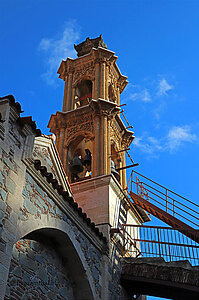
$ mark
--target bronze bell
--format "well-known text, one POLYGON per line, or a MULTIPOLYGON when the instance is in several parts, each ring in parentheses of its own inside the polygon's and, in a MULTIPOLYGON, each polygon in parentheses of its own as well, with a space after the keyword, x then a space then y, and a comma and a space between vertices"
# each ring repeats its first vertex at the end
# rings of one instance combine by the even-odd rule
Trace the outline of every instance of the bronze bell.
POLYGON ((70 169, 72 174, 77 175, 77 174, 82 172, 83 170, 83 166, 81 160, 78 156, 75 156, 73 159, 70 169))
POLYGON ((115 177, 117 180, 118 181, 120 181, 120 176, 119 172, 117 172, 115 168, 115 164, 113 160, 111 160, 111 172, 115 177))
POLYGON ((91 163, 92 155, 89 149, 85 149, 86 154, 83 160, 83 164, 87 169, 89 172, 91 168, 91 163))

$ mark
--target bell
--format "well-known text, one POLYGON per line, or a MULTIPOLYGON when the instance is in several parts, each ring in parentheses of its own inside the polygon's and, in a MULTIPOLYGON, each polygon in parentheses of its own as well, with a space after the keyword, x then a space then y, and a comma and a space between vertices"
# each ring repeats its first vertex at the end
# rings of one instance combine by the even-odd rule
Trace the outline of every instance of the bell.
POLYGON ((115 168, 115 164, 113 160, 111 160, 111 172, 115 177, 117 180, 118 181, 120 181, 120 176, 119 172, 117 172, 115 168))
POLYGON ((83 170, 83 168, 81 160, 78 156, 75 156, 73 159, 70 169, 72 174, 77 175, 77 174, 82 172, 83 170))
POLYGON ((85 149, 86 154, 83 160, 82 164, 90 171, 91 165, 91 161, 92 155, 89 149, 85 149))

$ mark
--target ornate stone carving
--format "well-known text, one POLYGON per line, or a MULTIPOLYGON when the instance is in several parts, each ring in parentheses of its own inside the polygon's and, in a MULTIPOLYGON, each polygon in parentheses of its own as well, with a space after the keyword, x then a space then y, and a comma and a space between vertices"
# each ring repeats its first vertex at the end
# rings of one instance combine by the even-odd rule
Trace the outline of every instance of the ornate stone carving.
POLYGON ((94 80, 95 71, 94 64, 92 61, 91 62, 80 66, 76 66, 78 67, 76 68, 73 76, 73 87, 76 86, 76 85, 81 78, 87 76, 92 80, 94 80))
POLYGON ((66 127, 67 128, 66 137, 69 140, 74 135, 78 132, 89 132, 94 133, 94 128, 92 115, 90 113, 89 115, 77 116, 79 117, 74 120, 71 120, 67 122, 66 127))

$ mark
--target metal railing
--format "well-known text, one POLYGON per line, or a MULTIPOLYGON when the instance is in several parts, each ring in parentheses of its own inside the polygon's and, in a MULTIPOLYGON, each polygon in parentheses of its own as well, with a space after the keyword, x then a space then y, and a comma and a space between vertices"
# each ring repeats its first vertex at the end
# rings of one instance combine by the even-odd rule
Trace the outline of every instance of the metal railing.
POLYGON ((189 200, 170 190, 150 179, 146 177, 135 171, 132 171, 128 184, 128 191, 130 194, 130 191, 140 196, 144 199, 155 205, 163 210, 168 213, 186 223, 192 227, 197 229, 199 226, 199 205, 189 200))
POLYGON ((123 228, 121 231, 123 238, 123 245, 130 256, 137 257, 162 257, 167 262, 182 260, 188 260, 193 265, 199 265, 199 244, 191 239, 185 235, 187 229, 183 229, 184 233, 179 232, 177 228, 165 227, 152 226, 134 225, 122 224, 123 228))

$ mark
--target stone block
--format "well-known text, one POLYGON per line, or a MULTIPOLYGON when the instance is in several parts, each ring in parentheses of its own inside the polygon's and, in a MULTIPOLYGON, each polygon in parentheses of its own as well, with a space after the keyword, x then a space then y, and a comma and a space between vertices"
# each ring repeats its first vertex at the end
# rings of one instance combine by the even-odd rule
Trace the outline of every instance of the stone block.
POLYGON ((48 282, 48 278, 46 270, 40 265, 38 275, 40 279, 42 282, 47 284, 48 282))
POLYGON ((63 216, 63 213, 57 205, 56 207, 56 214, 59 216, 63 216))
POLYGON ((0 281, 6 281, 7 279, 7 277, 8 267, 6 267, 1 264, 0 267, 0 281))
POLYGON ((19 260, 20 258, 20 263, 34 271, 38 270, 37 269, 37 263, 35 261, 28 257, 26 253, 20 253, 20 257, 19 260))
POLYGON ((24 200, 24 204, 23 204, 26 210, 31 214, 35 215, 37 211, 37 207, 29 200, 26 198, 24 200))
POLYGON ((27 172, 26 175, 26 180, 32 185, 33 185, 35 181, 34 180, 27 172))
POLYGON ((60 297, 61 295, 64 299, 68 299, 68 291, 67 287, 63 287, 59 289, 59 290, 60 297))
POLYGON ((54 215, 55 215, 55 211, 51 206, 49 209, 49 212, 53 214, 54 215))
POLYGON ((26 183, 25 187, 27 191, 31 193, 32 194, 33 194, 33 190, 32 186, 28 183, 26 183))
POLYGON ((57 298, 56 294, 52 291, 48 291, 47 294, 48 298, 52 300, 56 300, 57 298))
POLYGON ((6 208, 7 206, 4 201, 0 200, 0 210, 4 212, 6 211, 6 208))
POLYGON ((47 196, 46 199, 47 202, 52 206, 56 205, 55 204, 53 200, 47 196))
POLYGON ((43 257, 40 255, 36 255, 35 257, 36 261, 40 262, 38 263, 43 263, 44 261, 43 257))
POLYGON ((36 204, 42 209, 48 210, 48 207, 44 201, 40 198, 41 199, 37 199, 35 200, 35 204, 36 204))
POLYGON ((56 272, 52 267, 48 266, 47 269, 48 273, 54 277, 56 274, 56 272))
POLYGON ((5 203, 6 200, 7 192, 2 189, 1 187, 0 189, 0 199, 2 199, 5 203))
POLYGON ((36 184, 35 185, 35 189, 41 197, 44 197, 45 196, 45 192, 36 184))
POLYGON ((12 162, 9 160, 11 159, 9 159, 5 157, 4 156, 3 162, 6 164, 9 169, 14 170, 14 166, 12 162))
POLYGON ((31 277, 29 273, 25 272, 24 271, 23 279, 26 284, 30 284, 31 282, 31 277))
POLYGON ((0 183, 3 185, 4 184, 3 179, 3 175, 1 171, 0 174, 0 183))
POLYGON ((22 275, 21 268, 18 266, 16 266, 13 271, 13 273, 12 271, 13 275, 18 276, 16 277, 21 277, 22 275))
POLYGON ((10 297, 10 288, 7 284, 6 289, 6 294, 4 294, 8 297, 10 297))
POLYGON ((30 243, 30 247, 37 252, 40 250, 40 246, 38 242, 31 240, 30 243))
POLYGON ((0 224, 3 224, 1 223, 4 217, 5 213, 2 211, 0 211, 0 224))
POLYGON ((23 221, 27 220, 26 219, 26 217, 24 213, 20 210, 19 210, 18 214, 18 218, 23 221))
POLYGON ((46 294, 47 293, 47 289, 42 285, 40 283, 39 287, 42 292, 42 293, 46 294))
POLYGON ((12 257, 17 260, 19 259, 19 252, 16 247, 15 245, 13 246, 12 257))
POLYGON ((6 185, 7 189, 10 193, 14 195, 15 194, 16 186, 15 182, 11 179, 8 177, 6 179, 6 185))
POLYGON ((30 197, 29 193, 24 186, 22 193, 24 197, 25 195, 25 199, 26 198, 30 199, 30 197))

